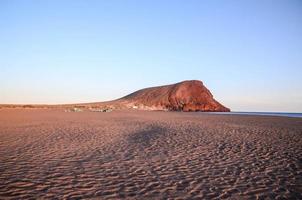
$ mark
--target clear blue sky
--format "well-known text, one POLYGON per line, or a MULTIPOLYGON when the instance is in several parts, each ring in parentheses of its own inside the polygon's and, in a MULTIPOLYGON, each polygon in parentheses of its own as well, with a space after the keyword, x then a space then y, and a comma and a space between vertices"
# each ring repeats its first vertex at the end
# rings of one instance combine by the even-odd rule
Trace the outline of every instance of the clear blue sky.
POLYGON ((114 99, 141 88, 178 82, 189 79, 200 79, 210 89, 217 100, 236 111, 277 111, 302 112, 302 0, 250 0, 242 1, 164 0, 154 1, 100 0, 96 1, 86 0, 57 0, 29 1, 0 0, 0 103, 65 103, 101 101, 114 99))

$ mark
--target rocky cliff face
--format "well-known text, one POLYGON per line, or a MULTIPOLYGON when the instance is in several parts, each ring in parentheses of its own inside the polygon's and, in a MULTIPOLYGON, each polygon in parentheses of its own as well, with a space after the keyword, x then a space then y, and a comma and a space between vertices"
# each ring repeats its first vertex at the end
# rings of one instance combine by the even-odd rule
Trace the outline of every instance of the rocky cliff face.
POLYGON ((119 104, 125 105, 130 108, 156 110, 186 111, 202 111, 206 112, 210 111, 221 112, 228 112, 231 110, 225 107, 214 99, 210 91, 205 87, 201 81, 193 80, 191 81, 185 81, 171 85, 148 88, 137 91, 118 100, 119 104))
POLYGON ((210 91, 205 87, 201 81, 195 80, 190 81, 185 81, 170 85, 148 88, 137 91, 122 98, 113 101, 89 103, 75 104, 49 105, 16 105, 10 104, 4 105, 0 105, 0 107, 17 108, 64 108, 75 112, 86 109, 92 111, 101 112, 105 112, 113 110, 131 109, 146 110, 158 110, 179 111, 183 111, 224 112, 228 112, 231 110, 225 107, 214 99, 210 91))

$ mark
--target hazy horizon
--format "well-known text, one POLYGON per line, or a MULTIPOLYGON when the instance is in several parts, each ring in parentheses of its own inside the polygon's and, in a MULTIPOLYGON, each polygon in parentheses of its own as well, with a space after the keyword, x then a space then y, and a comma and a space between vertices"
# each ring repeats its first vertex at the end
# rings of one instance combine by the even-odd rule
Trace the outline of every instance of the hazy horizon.
POLYGON ((185 80, 201 80, 218 101, 233 111, 302 112, 302 25, 302 2, 297 0, 281 1, 230 1, 226 2, 212 1, 207 2, 191 1, 84 1, 0 1, 0 104, 57 104, 98 102, 116 99, 143 88, 176 83, 185 80))

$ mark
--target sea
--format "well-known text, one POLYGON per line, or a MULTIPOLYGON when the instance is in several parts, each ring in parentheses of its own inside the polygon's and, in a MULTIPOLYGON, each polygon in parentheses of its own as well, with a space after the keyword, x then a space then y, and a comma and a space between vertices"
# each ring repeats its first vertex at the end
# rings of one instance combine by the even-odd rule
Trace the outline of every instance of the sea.
POLYGON ((295 113, 279 112, 209 112, 209 114, 214 114, 231 115, 246 115, 263 116, 274 116, 285 117, 289 117, 302 118, 302 113, 295 113))

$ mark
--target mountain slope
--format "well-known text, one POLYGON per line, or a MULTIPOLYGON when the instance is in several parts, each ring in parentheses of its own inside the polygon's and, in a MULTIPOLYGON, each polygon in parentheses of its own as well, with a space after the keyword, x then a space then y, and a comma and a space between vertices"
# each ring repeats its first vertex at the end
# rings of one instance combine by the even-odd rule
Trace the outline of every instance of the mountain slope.
POLYGON ((65 108, 63 109, 77 108, 93 110, 120 109, 156 110, 183 111, 224 112, 228 112, 231 110, 225 107, 214 99, 210 91, 205 87, 201 81, 195 80, 185 81, 174 84, 162 86, 148 88, 137 91, 119 99, 111 101, 91 103, 71 104, 49 105, 28 105, 0 104, 0 109, 3 108, 65 108))
POLYGON ((225 107, 214 99, 210 91, 205 87, 201 81, 193 80, 191 81, 185 81, 178 83, 170 85, 148 88, 139 90, 113 102, 114 102, 121 106, 125 106, 129 108, 135 108, 145 110, 160 110, 183 111, 207 111, 228 112, 231 110, 225 107))

